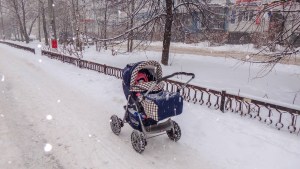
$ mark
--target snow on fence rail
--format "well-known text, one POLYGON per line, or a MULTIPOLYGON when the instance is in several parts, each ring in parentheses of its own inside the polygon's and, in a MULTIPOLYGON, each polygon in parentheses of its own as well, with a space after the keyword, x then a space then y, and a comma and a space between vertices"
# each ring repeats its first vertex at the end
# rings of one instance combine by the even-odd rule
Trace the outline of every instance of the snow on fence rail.
MULTIPOLYGON (((189 84, 185 89, 181 90, 181 94, 186 101, 192 103, 206 106, 212 109, 219 110, 224 113, 227 112, 231 112, 240 115, 240 116, 255 119, 264 123, 270 126, 279 130, 285 130, 291 133, 300 133, 300 118, 297 117, 300 115, 300 107, 293 105, 276 103, 266 99, 262 99, 251 96, 236 94, 229 93, 225 91, 218 91, 216 90, 189 84)), ((60 61, 78 66, 78 67, 96 71, 108 75, 113 76, 119 79, 122 79, 122 69, 101 64, 79 59, 61 54, 48 51, 42 50, 42 54, 52 59, 60 60, 60 61)), ((183 83, 177 81, 171 80, 166 80, 165 83, 165 89, 169 91, 176 91, 183 83)), ((26 47, 21 47, 18 45, 10 45, 10 43, 5 43, 11 46, 26 50, 31 49, 26 47)))
POLYGON ((25 50, 31 52, 35 54, 35 49, 23 46, 8 42, 0 41, 0 43, 8 45, 19 49, 25 50))

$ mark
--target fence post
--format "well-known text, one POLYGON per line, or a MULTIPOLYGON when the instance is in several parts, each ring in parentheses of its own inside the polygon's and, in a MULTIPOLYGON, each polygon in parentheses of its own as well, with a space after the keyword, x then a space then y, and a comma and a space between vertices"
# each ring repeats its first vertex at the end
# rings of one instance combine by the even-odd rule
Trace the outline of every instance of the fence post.
POLYGON ((107 67, 104 63, 104 74, 107 74, 107 67))
POLYGON ((82 62, 80 58, 78 62, 79 64, 79 68, 82 68, 82 62))
POLYGON ((220 109, 224 114, 225 112, 225 101, 226 91, 222 90, 221 95, 221 102, 220 109))

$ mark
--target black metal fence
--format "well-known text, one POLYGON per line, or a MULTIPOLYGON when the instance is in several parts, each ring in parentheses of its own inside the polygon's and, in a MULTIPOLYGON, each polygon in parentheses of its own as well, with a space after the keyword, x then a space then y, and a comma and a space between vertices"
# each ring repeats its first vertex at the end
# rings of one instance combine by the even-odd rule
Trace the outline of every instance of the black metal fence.
MULTIPOLYGON (((272 103, 267 100, 260 100, 229 93, 225 91, 219 91, 198 86, 192 85, 188 85, 184 90, 181 90, 181 94, 186 101, 192 103, 206 106, 211 109, 219 110, 224 113, 227 112, 231 112, 247 118, 255 119, 264 123, 270 126, 279 130, 285 130, 291 133, 300 133, 300 120, 298 117, 300 114, 300 109, 297 107, 292 105, 284 106, 277 104, 272 103)), ((92 70, 112 76, 122 80, 122 69, 105 65, 84 60, 48 51, 42 50, 42 54, 52 59, 59 60, 66 63, 72 64, 81 68, 92 70)), ((183 83, 177 81, 171 80, 166 80, 165 83, 165 89, 169 91, 176 91, 179 86, 183 85, 183 83)), ((31 48, 21 47, 17 44, 18 48, 26 50, 31 48)), ((17 46, 11 45, 9 45, 15 47, 17 46)))
POLYGON ((103 73, 107 75, 113 76, 119 79, 123 78, 122 77, 122 69, 105 65, 106 64, 101 64, 88 61, 72 57, 57 53, 42 50, 42 55, 44 55, 52 59, 60 60, 61 61, 67 63, 72 64, 81 68, 83 68, 96 71, 100 73, 103 73))
MULTIPOLYGON (((286 130, 291 133, 295 133, 299 134, 300 130, 300 120, 298 117, 300 114, 299 108, 291 108, 297 106, 284 106, 271 103, 266 100, 266 101, 241 96, 228 93, 225 91, 219 91, 201 87, 193 85, 187 85, 187 88, 183 90, 181 94, 187 102, 191 102, 195 104, 198 104, 206 106, 209 108, 219 110, 224 113, 227 112, 231 112, 240 115, 240 116, 255 119, 264 123, 279 130, 286 130)), ((170 91, 176 91, 177 87, 182 85, 182 83, 175 81, 168 80, 166 83, 166 88, 170 91)))

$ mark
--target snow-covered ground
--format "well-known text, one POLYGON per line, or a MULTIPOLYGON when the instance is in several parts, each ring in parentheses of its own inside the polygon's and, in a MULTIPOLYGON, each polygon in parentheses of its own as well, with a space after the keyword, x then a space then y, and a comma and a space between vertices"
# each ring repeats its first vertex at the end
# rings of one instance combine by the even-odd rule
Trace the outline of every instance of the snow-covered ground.
MULTIPOLYGON (((270 73, 266 73, 269 69, 266 71, 261 73, 265 65, 257 64, 244 63, 238 60, 226 57, 216 57, 186 54, 170 53, 170 66, 163 66, 164 74, 169 74, 178 71, 192 72, 196 74, 196 79, 191 83, 204 87, 217 90, 225 90, 230 93, 245 95, 252 97, 268 99, 272 102, 281 102, 284 104, 292 104, 300 107, 300 66, 283 64, 277 64, 270 73), (257 78, 264 74, 263 78, 257 78)), ((123 68, 126 64, 146 60, 155 60, 160 62, 161 56, 161 52, 149 51, 138 51, 131 53, 121 53, 112 57, 111 50, 96 52, 95 45, 86 49, 83 54, 84 55, 83 59, 108 65, 123 68)), ((172 43, 172 47, 191 48, 196 50, 199 49, 205 49, 217 52, 225 51, 256 52, 252 45, 228 45, 216 47, 208 47, 205 42, 197 44, 172 43)), ((39 42, 36 41, 26 45, 38 49, 39 42)), ((161 46, 161 42, 154 42, 151 46, 161 46)), ((18 44, 25 45, 23 42, 12 42, 18 44)))
MULTIPOLYGON (((74 169, 91 168, 122 168, 126 169, 137 168, 170 168, 241 169, 280 169, 284 168, 298 169, 300 165, 300 145, 299 136, 267 127, 254 120, 250 120, 228 113, 221 113, 202 106, 185 103, 183 114, 174 118, 182 128, 182 138, 178 143, 171 142, 165 135, 149 140, 144 154, 138 154, 132 149, 130 141, 131 128, 127 125, 123 128, 120 136, 115 136, 111 131, 109 124, 109 118, 112 114, 123 115, 122 107, 125 102, 120 80, 91 71, 79 69, 73 66, 49 59, 43 56, 35 55, 0 44, 0 146, 0 168, 70 168, 74 169)), ((299 73, 299 68, 292 66, 279 66, 269 79, 248 82, 247 66, 234 68, 234 61, 222 58, 179 56, 175 55, 171 67, 163 67, 168 74, 179 70, 196 72, 197 78, 193 83, 221 88, 231 88, 235 90, 244 87, 249 92, 258 90, 257 95, 266 90, 270 91, 269 96, 285 97, 285 92, 292 90, 299 90, 299 78, 292 73, 299 73), (282 90, 280 96, 273 93, 276 88, 282 90), (195 59, 202 62, 195 64, 195 59), (229 83, 227 87, 223 85, 229 83)), ((124 63, 148 59, 160 59, 155 57, 156 53, 112 56, 103 53, 93 56, 91 51, 89 59, 124 68, 124 63)))
MULTIPOLYGON (((260 51, 260 49, 256 49, 253 44, 236 45, 226 44, 218 46, 211 46, 209 42, 207 41, 204 42, 187 44, 185 43, 175 42, 177 43, 171 43, 171 48, 176 48, 176 47, 193 49, 197 50, 198 49, 202 49, 213 52, 217 51, 222 52, 226 51, 245 52, 252 53, 256 53, 260 51)), ((162 42, 154 42, 150 45, 153 46, 162 46, 162 42)))
MULTIPOLYGON (((296 106, 300 106, 300 66, 283 64, 277 64, 270 73, 265 73, 269 70, 262 72, 264 64, 256 64, 244 63, 238 60, 226 57, 218 57, 184 54, 170 53, 170 66, 163 66, 164 74, 170 74, 179 71, 192 72, 196 74, 196 78, 192 83, 196 85, 220 91, 225 90, 230 93, 251 96, 258 98, 268 99, 272 102, 281 102, 284 104, 292 104, 296 106), (262 78, 258 78, 262 75, 266 75, 262 78)), ((112 57, 111 50, 96 52, 95 45, 86 49, 83 54, 84 55, 83 59, 108 65, 123 68, 128 63, 132 63, 145 60, 155 60, 160 62, 161 56, 161 52, 149 51, 138 51, 131 53, 121 53, 112 57)), ((256 52, 252 45, 228 45, 216 47, 209 47, 204 43, 194 44, 172 43, 172 47, 191 48, 196 50, 199 49, 207 49, 216 52, 225 51, 256 52)), ((39 42, 36 41, 26 45, 38 49, 39 42)), ((161 42, 154 42, 151 46, 161 46, 161 42)), ((12 42, 24 45, 22 42, 12 42)))
MULTIPOLYGON (((293 65, 286 65, 280 64, 276 65, 272 71, 263 78, 256 78, 259 71, 262 70, 262 65, 251 65, 248 63, 242 63, 234 59, 221 57, 200 56, 194 55, 178 54, 170 53, 170 62, 171 66, 163 66, 164 74, 169 74, 178 71, 192 72, 196 74, 196 78, 192 83, 200 86, 218 90, 225 90, 232 93, 241 93, 256 96, 254 97, 266 98, 290 104, 294 104, 300 106, 300 67, 293 65)), ((109 51, 98 53, 93 49, 90 49, 86 51, 84 59, 121 68, 123 68, 126 63, 131 63, 144 60, 155 60, 160 61, 160 52, 135 52, 131 54, 120 54, 113 57, 109 51)))

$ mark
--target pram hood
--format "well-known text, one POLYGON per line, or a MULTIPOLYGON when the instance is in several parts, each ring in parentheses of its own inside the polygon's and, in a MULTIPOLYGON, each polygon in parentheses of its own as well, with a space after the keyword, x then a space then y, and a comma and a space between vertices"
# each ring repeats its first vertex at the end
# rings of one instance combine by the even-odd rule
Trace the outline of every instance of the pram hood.
MULTIPOLYGON (((129 93, 132 92, 140 92, 144 90, 135 87, 136 85, 136 78, 138 75, 139 71, 145 69, 149 70, 155 78, 156 79, 162 78, 162 68, 160 64, 156 61, 143 61, 141 62, 129 64, 123 69, 123 89, 126 97, 128 97, 129 93)), ((145 83, 144 86, 148 87, 150 83, 154 83, 152 82, 147 82, 149 83, 145 83)), ((161 88, 161 84, 160 87, 156 87, 159 88, 161 88)))
POLYGON ((159 63, 155 61, 145 61, 137 63, 129 64, 123 69, 123 88, 126 99, 131 93, 131 95, 135 97, 134 93, 139 92, 144 92, 148 90, 153 84, 157 85, 150 91, 160 91, 158 92, 150 93, 140 102, 147 117, 152 119, 155 121, 159 121, 164 119, 170 117, 178 115, 182 113, 183 105, 183 99, 178 92, 174 93, 165 91, 162 90, 164 82, 157 84, 156 81, 162 78, 162 69, 159 63), (146 79, 150 80, 147 82, 137 83, 137 75, 142 72, 146 72, 150 76, 146 79))

